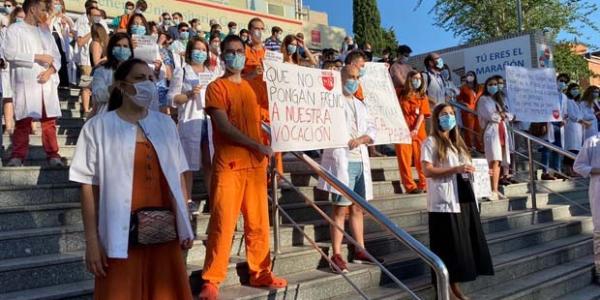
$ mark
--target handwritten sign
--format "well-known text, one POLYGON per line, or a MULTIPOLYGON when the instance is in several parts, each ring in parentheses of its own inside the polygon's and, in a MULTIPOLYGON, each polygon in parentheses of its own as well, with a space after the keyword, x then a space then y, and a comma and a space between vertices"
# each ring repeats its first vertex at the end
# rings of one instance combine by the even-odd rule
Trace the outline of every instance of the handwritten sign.
POLYGON ((278 51, 274 51, 266 50, 265 52, 264 61, 277 62, 283 62, 284 58, 282 53, 278 51))
POLYGON ((523 122, 551 122, 563 120, 560 111, 560 96, 555 79, 555 70, 551 68, 530 69, 519 67, 512 67, 508 66, 506 70, 507 103, 511 112, 515 115, 516 120, 523 122))
POLYGON ((142 35, 133 35, 132 39, 136 41, 137 45, 133 52, 134 52, 134 57, 143 60, 148 63, 152 63, 160 57, 159 52, 159 48, 156 41, 156 38, 152 36, 142 35))
POLYGON ((475 171, 472 175, 473 179, 472 183, 473 189, 476 199, 480 199, 492 196, 491 195, 491 184, 489 172, 489 168, 488 163, 486 159, 473 159, 471 163, 475 170, 475 171))
POLYGON ((370 114, 374 119, 377 129, 377 136, 374 144, 378 145, 383 144, 411 144, 410 132, 406 124, 391 77, 385 64, 381 63, 367 63, 365 66, 366 73, 360 80, 365 96, 365 102, 370 114))
POLYGON ((347 147, 350 136, 347 130, 344 109, 346 99, 342 93, 340 72, 309 68, 278 62, 265 61, 263 78, 266 82, 269 101, 269 110, 271 125, 272 148, 275 152, 298 151, 347 147))

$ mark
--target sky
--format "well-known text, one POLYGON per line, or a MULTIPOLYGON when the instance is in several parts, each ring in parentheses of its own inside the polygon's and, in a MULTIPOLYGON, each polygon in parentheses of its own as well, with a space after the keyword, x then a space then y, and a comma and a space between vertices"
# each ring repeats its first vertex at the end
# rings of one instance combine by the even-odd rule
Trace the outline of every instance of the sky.
MULTIPOLYGON (((447 32, 440 28, 434 25, 434 15, 429 13, 435 1, 433 0, 423 0, 423 4, 418 8, 416 8, 417 0, 377 0, 379 10, 381 16, 382 26, 386 28, 393 27, 395 31, 397 39, 400 44, 408 44, 413 50, 413 55, 454 46, 465 43, 460 38, 454 37, 453 32, 447 32)), ((303 0, 304 6, 308 6, 313 10, 328 12, 330 26, 331 25, 345 28, 348 33, 352 33, 352 0, 303 0)), ((587 28, 582 28, 583 34, 581 38, 586 42, 600 46, 600 33, 596 33, 587 28)), ((574 37, 565 34, 561 34, 558 39, 564 39, 573 40, 574 37)), ((600 27, 600 11, 593 19, 597 20, 600 27)), ((590 0, 599 4, 600 0, 590 0)))

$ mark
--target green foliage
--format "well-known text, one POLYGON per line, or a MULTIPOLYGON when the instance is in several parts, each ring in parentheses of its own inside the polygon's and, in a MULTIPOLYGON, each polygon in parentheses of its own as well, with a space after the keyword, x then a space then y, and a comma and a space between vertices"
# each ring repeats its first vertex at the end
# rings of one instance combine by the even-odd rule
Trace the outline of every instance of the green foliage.
POLYGON ((587 60, 583 56, 575 54, 572 50, 575 45, 571 43, 565 42, 557 44, 554 48, 554 62, 556 69, 559 73, 566 73, 570 75, 573 79, 577 80, 583 78, 588 78, 596 75, 589 69, 587 60))
POLYGON ((393 28, 385 29, 381 27, 381 20, 379 11, 377 5, 376 0, 353 0, 353 16, 354 20, 353 25, 354 39, 359 45, 363 45, 365 43, 370 43, 375 53, 379 55, 387 47, 394 49, 397 47, 397 42, 393 28))

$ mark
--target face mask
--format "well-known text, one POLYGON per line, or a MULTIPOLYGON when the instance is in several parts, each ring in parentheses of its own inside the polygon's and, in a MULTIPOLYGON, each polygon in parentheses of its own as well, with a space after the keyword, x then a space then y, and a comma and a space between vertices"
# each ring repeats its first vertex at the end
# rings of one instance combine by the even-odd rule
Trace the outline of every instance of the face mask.
POLYGON ((498 91, 498 87, 497 85, 495 86, 487 86, 487 90, 490 95, 495 95, 498 91))
POLYGON ((188 40, 189 38, 189 32, 180 32, 180 34, 179 35, 181 40, 188 40))
POLYGON ((253 32, 252 33, 255 38, 260 39, 262 38, 262 32, 259 30, 253 30, 253 32))
POLYGON ((442 115, 444 116, 440 116, 438 120, 440 126, 443 131, 448 131, 454 129, 454 128, 456 125, 456 119, 454 115, 442 115))
POLYGON ((440 58, 436 60, 436 68, 441 69, 443 69, 444 65, 444 60, 441 58, 440 58))
POLYGON ((172 20, 164 20, 163 22, 164 26, 171 26, 172 24, 172 20))
POLYGON ((346 81, 346 82, 344 85, 344 89, 347 93, 352 94, 354 94, 358 89, 358 80, 350 79, 346 81))
POLYGON ((289 44, 287 47, 287 51, 289 55, 296 53, 297 50, 297 46, 292 44, 289 44))
POLYGON ((231 28, 229 31, 230 34, 236 34, 237 32, 237 28, 231 28))
POLYGON ((408 61, 408 57, 406 56, 401 56, 400 58, 400 62, 404 64, 406 64, 408 61))
POLYGON ((224 58, 226 66, 230 69, 234 71, 239 71, 243 69, 244 68, 246 57, 242 54, 226 54, 224 58))
POLYGON ((241 38, 243 42, 247 42, 248 40, 248 36, 241 36, 241 38))
POLYGON ((363 67, 364 68, 360 68, 359 71, 359 77, 363 77, 366 73, 366 69, 363 67))
POLYGON ((145 108, 150 108, 151 104, 158 101, 158 92, 156 87, 154 83, 149 80, 138 82, 133 84, 136 91, 136 95, 128 95, 136 105, 145 108))
POLYGON ((130 48, 126 47, 115 46, 112 50, 112 53, 115 58, 119 61, 124 61, 130 58, 132 53, 130 48))
POLYGON ((134 9, 130 9, 126 8, 124 9, 124 13, 129 15, 132 14, 133 10, 134 9))
POLYGON ((198 64, 202 64, 206 61, 207 57, 207 53, 205 51, 201 50, 195 50, 192 50, 191 57, 193 62, 198 64))
POLYGON ((134 25, 131 27, 131 31, 133 35, 145 35, 146 33, 146 28, 142 25, 134 25))
POLYGON ((561 91, 565 89, 566 89, 567 85, 565 82, 559 81, 558 84, 558 89, 561 91))
POLYGON ((505 85, 503 84, 498 84, 498 88, 500 91, 504 90, 505 85))
POLYGON ((471 83, 475 81, 475 77, 473 76, 467 76, 466 79, 467 82, 471 83))
POLYGON ((136 10, 135 8, 135 13, 138 14, 142 14, 143 12, 141 9, 137 8, 136 10))
POLYGON ((580 95, 580 91, 578 89, 575 89, 571 90, 571 95, 574 97, 578 97, 580 95))
POLYGON ((55 4, 54 7, 54 12, 57 13, 61 13, 62 11, 62 5, 60 4, 55 4))
POLYGON ((600 96, 600 93, 599 92, 595 92, 591 95, 593 95, 593 98, 597 100, 600 96))
POLYGON ((3 10, 6 14, 8 14, 12 13, 12 12, 14 8, 15 7, 4 7, 3 10))
POLYGON ((92 17, 92 22, 96 24, 100 24, 102 20, 102 17, 100 16, 96 16, 92 17))
POLYGON ((213 52, 220 53, 220 48, 219 44, 211 44, 210 47, 213 51, 213 52))
POLYGON ((17 17, 16 19, 15 17, 15 23, 20 23, 24 22, 24 19, 22 18, 17 17))
POLYGON ((413 88, 415 89, 419 89, 421 86, 421 80, 419 79, 412 79, 411 83, 413 88))
POLYGON ((175 26, 178 26, 179 25, 181 21, 178 19, 173 19, 173 24, 174 22, 175 26))

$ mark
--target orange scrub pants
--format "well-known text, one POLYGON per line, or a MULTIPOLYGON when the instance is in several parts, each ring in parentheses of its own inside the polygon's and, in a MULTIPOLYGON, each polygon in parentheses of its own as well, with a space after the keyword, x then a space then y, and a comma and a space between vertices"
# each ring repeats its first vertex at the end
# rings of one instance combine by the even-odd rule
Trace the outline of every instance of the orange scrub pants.
POLYGON ((395 145, 401 181, 408 193, 418 188, 422 190, 426 190, 426 179, 423 171, 422 164, 420 160, 421 156, 421 148, 422 142, 418 139, 413 139, 411 144, 397 144, 395 145), (411 167, 413 163, 417 170, 419 181, 418 185, 414 180, 411 167))
POLYGON ((255 279, 259 278, 262 274, 270 272, 271 263, 270 258, 269 239, 270 232, 267 193, 267 173, 264 167, 236 170, 219 170, 213 172, 212 181, 212 200, 211 215, 208 227, 208 241, 202 278, 206 281, 218 285, 225 279, 232 245, 232 239, 240 211, 244 218, 244 228, 247 258, 250 276, 255 279))

